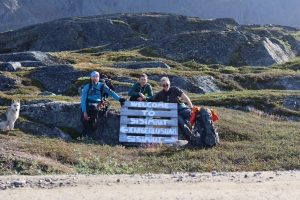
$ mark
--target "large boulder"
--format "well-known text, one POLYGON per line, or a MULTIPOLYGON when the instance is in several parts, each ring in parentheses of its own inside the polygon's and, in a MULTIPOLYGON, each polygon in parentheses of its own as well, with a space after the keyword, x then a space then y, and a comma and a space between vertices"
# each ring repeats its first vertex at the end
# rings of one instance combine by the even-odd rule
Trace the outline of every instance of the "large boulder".
POLYGON ((22 81, 20 79, 11 77, 0 73, 0 83, 1 81, 0 87, 0 91, 7 91, 11 90, 15 88, 17 88, 17 84, 21 84, 22 81))
POLYGON ((67 140, 72 140, 72 137, 68 134, 64 132, 58 128, 56 126, 52 125, 34 122, 21 119, 23 120, 17 120, 15 124, 15 127, 17 127, 22 130, 24 130, 27 132, 34 133, 32 134, 45 136, 52 137, 61 138, 67 140))
POLYGON ((61 94, 69 90, 72 86, 73 81, 77 80, 80 77, 89 76, 89 72, 85 71, 79 71, 74 67, 70 65, 52 65, 54 66, 50 66, 34 69, 36 70, 32 73, 31 78, 35 79, 41 82, 45 88, 49 91, 57 94, 61 94))
MULTIPOLYGON (((36 134, 41 134, 56 137, 60 137, 66 139, 70 139, 71 136, 74 139, 81 136, 82 130, 81 115, 82 115, 80 103, 67 102, 61 101, 34 101, 21 104, 20 115, 25 116, 33 121, 24 120, 20 121, 16 124, 16 128, 26 129, 36 134)), ((97 131, 89 136, 95 140, 104 142, 113 145, 118 143, 120 122, 119 112, 113 109, 109 109, 106 117, 99 117, 98 123, 98 127, 97 131)))
POLYGON ((300 109, 300 97, 298 96, 287 96, 284 100, 283 105, 289 109, 299 111, 300 109))
POLYGON ((176 86, 180 88, 181 89, 185 90, 189 92, 196 93, 204 94, 205 92, 204 90, 197 85, 193 83, 192 82, 188 77, 181 76, 169 75, 149 75, 148 78, 159 82, 160 80, 163 76, 167 76, 169 78, 171 86, 176 86))
POLYGON ((0 63, 0 71, 7 71, 12 72, 16 71, 16 70, 21 68, 21 66, 20 62, 7 62, 3 63, 0 63))
POLYGON ((289 90, 300 90, 300 76, 282 76, 270 81, 266 83, 260 84, 262 83, 258 84, 257 85, 259 89, 273 88, 277 87, 278 88, 289 90))
POLYGON ((121 68, 132 69, 149 68, 170 68, 167 64, 161 61, 143 61, 139 62, 124 62, 115 64, 110 67, 117 68, 121 68))
POLYGON ((59 61, 60 60, 46 53, 38 51, 26 51, 28 52, 9 53, 4 54, 0 54, 0 61, 5 62, 23 62, 23 65, 36 65, 43 66, 58 63, 59 61), (33 62, 36 64, 29 64, 29 62, 33 62))

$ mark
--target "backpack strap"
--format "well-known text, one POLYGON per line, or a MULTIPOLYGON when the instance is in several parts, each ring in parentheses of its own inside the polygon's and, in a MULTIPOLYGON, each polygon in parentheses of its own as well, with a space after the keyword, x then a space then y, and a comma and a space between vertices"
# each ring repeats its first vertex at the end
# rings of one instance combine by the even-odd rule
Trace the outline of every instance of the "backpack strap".
POLYGON ((104 86, 106 85, 105 82, 103 82, 100 88, 101 99, 102 101, 106 101, 107 100, 106 97, 103 96, 104 90, 104 86))

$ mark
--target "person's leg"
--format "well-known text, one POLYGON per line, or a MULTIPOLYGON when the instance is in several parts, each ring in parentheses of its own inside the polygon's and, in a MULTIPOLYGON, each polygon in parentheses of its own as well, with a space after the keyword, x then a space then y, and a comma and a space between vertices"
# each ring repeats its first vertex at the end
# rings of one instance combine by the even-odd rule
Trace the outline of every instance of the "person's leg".
POLYGON ((87 112, 88 110, 88 114, 90 118, 89 119, 90 130, 93 132, 95 132, 97 128, 98 112, 97 104, 93 104, 89 106, 87 112))
POLYGON ((129 100, 130 101, 138 101, 137 98, 138 100, 139 96, 131 96, 129 100))
POLYGON ((190 130, 186 124, 185 125, 185 121, 190 119, 191 111, 190 109, 185 109, 181 111, 178 114, 178 125, 181 130, 184 134, 186 136, 187 140, 190 140, 192 137, 191 131, 190 130))
POLYGON ((81 115, 81 120, 83 128, 82 131, 82 136, 85 137, 90 136, 91 134, 90 125, 89 121, 85 120, 83 116, 83 112, 81 115))

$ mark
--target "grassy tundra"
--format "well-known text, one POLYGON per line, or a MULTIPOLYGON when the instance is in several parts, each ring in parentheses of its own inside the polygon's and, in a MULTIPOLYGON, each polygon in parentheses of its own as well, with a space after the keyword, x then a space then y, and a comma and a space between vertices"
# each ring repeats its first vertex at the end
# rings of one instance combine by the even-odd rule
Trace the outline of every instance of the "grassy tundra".
MULTIPOLYGON (((287 91, 280 88, 271 88, 267 90, 259 90, 252 86, 259 81, 263 82, 282 75, 299 75, 300 65, 300 58, 296 58, 285 63, 268 67, 240 67, 217 65, 203 65, 193 61, 177 62, 157 57, 148 49, 130 51, 97 53, 96 48, 72 52, 49 53, 57 57, 71 61, 76 68, 82 70, 96 70, 109 74, 116 74, 136 78, 139 73, 155 74, 208 75, 213 76, 218 84, 227 90, 224 92, 212 93, 203 95, 188 93, 192 101, 197 106, 204 105, 214 109, 219 114, 219 119, 216 124, 220 138, 220 145, 210 149, 186 148, 171 147, 163 144, 155 144, 143 145, 138 148, 119 146, 111 146, 86 138, 69 141, 56 138, 43 137, 19 130, 0 132, 0 175, 11 174, 27 174, 31 175, 44 174, 77 173, 124 174, 145 173, 200 172, 224 170, 233 171, 258 171, 283 169, 288 170, 300 168, 300 145, 299 122, 287 120, 282 117, 291 115, 300 116, 299 110, 293 111, 282 106, 283 99, 289 95, 300 96, 300 91, 287 91), (141 69, 137 70, 123 69, 114 69, 107 67, 119 61, 125 61, 137 55, 143 60, 161 60, 170 65, 172 69, 141 69), (231 109, 229 107, 248 105, 253 104, 257 109, 251 109, 246 111, 231 109), (247 79, 251 81, 246 85, 242 85, 233 79, 224 79, 228 74, 240 79, 247 79), (268 107, 270 112, 266 113, 261 111, 261 107, 268 107)), ((24 101, 26 100, 43 98, 37 95, 43 89, 39 83, 34 83, 30 86, 21 86, 14 90, 0 92, 0 97, 7 101, 17 97, 24 101)), ((55 100, 74 101, 78 102, 80 97, 73 97, 71 92, 67 95, 62 95, 47 97, 55 100)), ((17 76, 24 78, 31 70, 2 73, 17 76)), ((148 80, 154 87, 155 92, 160 90, 158 83, 148 80)), ((118 109, 120 108, 116 101, 112 101, 112 107, 118 109)), ((7 108, 3 106, 0 109, 2 114, 7 108)))

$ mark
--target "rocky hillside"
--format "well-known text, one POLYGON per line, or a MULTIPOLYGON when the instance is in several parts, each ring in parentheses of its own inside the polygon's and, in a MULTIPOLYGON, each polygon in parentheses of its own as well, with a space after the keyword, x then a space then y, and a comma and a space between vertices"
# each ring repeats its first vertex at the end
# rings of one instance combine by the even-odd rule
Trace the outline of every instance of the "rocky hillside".
POLYGON ((66 18, 42 24, 29 26, 15 31, 0 33, 0 53, 6 53, 26 51, 34 51, 53 52, 75 50, 93 47, 95 52, 116 51, 138 49, 142 49, 150 54, 178 61, 195 61, 199 63, 210 64, 265 66, 286 61, 300 54, 300 50, 299 29, 295 28, 271 25, 262 26, 258 25, 241 25, 232 19, 227 18, 210 20, 203 20, 199 18, 192 18, 181 15, 154 13, 145 13, 143 14, 126 14, 100 15, 85 17, 66 18))
MULTIPOLYGON (((300 68, 297 60, 300 52, 299 29, 295 28, 279 26, 240 25, 232 19, 226 18, 210 20, 204 20, 181 15, 154 13, 126 14, 100 15, 86 17, 66 18, 42 24, 29 26, 18 30, 0 34, 0 108, 7 108, 13 98, 21 98, 22 107, 20 113, 22 118, 17 121, 16 127, 25 132, 69 139, 76 139, 80 134, 82 127, 80 120, 80 98, 82 86, 87 83, 90 72, 96 70, 109 74, 116 87, 116 92, 126 97, 130 87, 136 80, 139 73, 146 72, 155 92, 161 89, 157 83, 162 76, 169 76, 172 85, 176 85, 189 93, 195 105, 203 105, 216 106, 244 110, 257 110, 262 113, 275 113, 286 119, 299 120, 299 110, 300 106, 299 93, 300 87, 298 72, 300 68), (237 93, 207 96, 201 94, 213 94, 222 91, 246 91, 241 94, 237 93), (267 93, 261 89, 267 90, 272 89, 276 90, 267 93), (276 63, 285 63, 280 65, 276 63)), ((110 144, 118 144, 119 116, 118 105, 115 104, 109 112, 109 117, 106 122, 105 130, 100 128, 98 133, 93 139, 110 144)), ((4 120, 2 113, 0 119, 4 120)), ((104 123, 99 121, 99 126, 104 123)))
POLYGON ((178 14, 194 17, 199 17, 203 19, 214 18, 232 18, 241 24, 274 24, 297 27, 300 27, 299 17, 300 17, 299 11, 300 3, 298 0, 274 0, 270 1, 264 0, 216 0, 212 1, 208 0, 175 0, 166 0, 162 1, 156 0, 128 0, 124 1, 118 0, 75 0, 71 1, 47 0, 32 1, 26 0, 0 0, 0 31, 14 30, 25 26, 52 21, 60 18, 101 14, 126 13, 157 12, 162 12, 178 14))
MULTIPOLYGON (((136 80, 135 74, 142 70, 147 71, 149 79, 153 86, 155 92, 161 89, 157 84, 162 76, 168 76, 172 85, 176 85, 189 93, 195 105, 202 105, 217 106, 249 111, 258 109, 262 113, 275 113, 286 119, 299 120, 300 96, 300 77, 298 73, 286 75, 282 74, 272 75, 251 74, 245 75, 217 73, 209 73, 213 76, 195 71, 188 73, 183 70, 176 69, 180 63, 173 62, 171 67, 161 69, 160 65, 167 66, 165 62, 159 61, 136 61, 135 64, 141 63, 140 68, 133 68, 128 64, 133 62, 114 61, 111 65, 104 68, 97 64, 93 65, 82 60, 86 57, 89 62, 94 55, 76 53, 77 64, 72 65, 70 56, 75 53, 61 54, 69 59, 63 59, 41 52, 21 52, 17 53, 0 54, 0 108, 6 108, 10 105, 11 99, 21 98, 21 118, 16 121, 16 128, 28 133, 58 137, 70 140, 80 136, 82 128, 80 120, 80 98, 82 86, 87 83, 90 72, 94 69, 102 71, 106 70, 112 74, 111 78, 116 88, 117 93, 126 97, 130 87, 136 80), (238 90, 254 89, 255 91, 243 94, 237 94, 221 93, 214 96, 204 96, 222 91, 238 90), (268 92, 258 92, 262 89, 274 89, 276 88, 281 90, 268 92), (91 67, 87 69, 79 69, 81 62, 91 67), (120 66, 125 68, 121 70, 120 66)), ((113 145, 118 144, 118 140, 120 123, 118 106, 114 105, 109 111, 105 121, 98 121, 98 133, 89 137, 113 145)), ((3 109, 0 121, 5 120, 3 109)), ((180 132, 180 140, 184 138, 180 132)), ((121 55, 123 60, 125 55, 121 55)), ((164 60, 169 63, 172 61, 164 60)))

